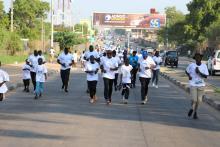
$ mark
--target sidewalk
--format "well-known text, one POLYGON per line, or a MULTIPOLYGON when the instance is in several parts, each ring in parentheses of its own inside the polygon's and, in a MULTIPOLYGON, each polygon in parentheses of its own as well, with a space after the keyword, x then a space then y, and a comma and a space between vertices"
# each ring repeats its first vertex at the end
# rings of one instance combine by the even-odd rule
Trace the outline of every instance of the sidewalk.
MULTIPOLYGON (((182 88, 189 93, 188 78, 186 75, 184 70, 180 69, 166 67, 162 67, 161 70, 161 75, 172 82, 178 86, 182 88)), ((205 91, 205 95, 203 100, 213 107, 218 110, 220 110, 220 93, 216 91, 216 88, 210 84, 208 82, 205 91)))

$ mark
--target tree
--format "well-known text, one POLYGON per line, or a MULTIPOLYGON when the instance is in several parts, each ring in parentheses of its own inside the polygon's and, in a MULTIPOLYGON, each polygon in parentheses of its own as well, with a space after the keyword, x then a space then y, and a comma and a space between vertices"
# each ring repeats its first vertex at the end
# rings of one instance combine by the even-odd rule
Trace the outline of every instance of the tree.
POLYGON ((182 12, 177 10, 176 7, 169 7, 165 8, 165 11, 167 19, 167 26, 163 28, 158 31, 158 38, 159 42, 166 42, 166 39, 168 39, 170 44, 178 45, 184 42, 185 38, 184 29, 184 25, 186 24, 185 20, 185 16, 182 12))
POLYGON ((85 23, 83 24, 76 24, 74 27, 75 32, 80 32, 84 35, 88 35, 89 33, 88 26, 89 25, 85 23))
POLYGON ((14 16, 15 30, 20 34, 22 38, 27 38, 34 39, 39 38, 40 34, 40 29, 41 27, 40 22, 42 17, 45 18, 46 16, 46 12, 48 12, 50 8, 49 5, 49 3, 40 1, 41 0, 16 0, 14 3, 14 16))
POLYGON ((0 28, 7 28, 9 24, 9 20, 6 13, 5 14, 4 8, 3 1, 0 1, 0 28))
POLYGON ((218 19, 218 15, 220 8, 220 4, 219 0, 192 0, 187 6, 190 13, 186 16, 187 24, 186 26, 185 24, 186 33, 188 40, 191 40, 191 42, 197 45, 201 44, 206 40, 206 36, 208 28, 218 19))
POLYGON ((59 33, 55 33, 54 36, 54 40, 55 42, 59 42, 60 48, 62 50, 66 47, 71 47, 75 45, 82 44, 80 43, 85 43, 86 41, 86 39, 84 38, 80 38, 76 33, 70 32, 57 32, 59 33))

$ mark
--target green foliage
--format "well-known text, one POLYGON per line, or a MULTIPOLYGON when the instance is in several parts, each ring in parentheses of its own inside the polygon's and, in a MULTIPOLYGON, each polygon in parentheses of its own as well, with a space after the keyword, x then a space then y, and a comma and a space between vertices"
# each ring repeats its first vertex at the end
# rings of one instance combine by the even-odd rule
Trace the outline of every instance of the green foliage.
POLYGON ((186 16, 187 23, 188 23, 185 27, 188 39, 201 44, 203 42, 206 40, 206 36, 208 28, 218 19, 218 14, 220 9, 219 4, 219 0, 192 0, 187 6, 190 13, 186 16))
POLYGON ((167 18, 167 26, 158 31, 158 38, 159 42, 166 42, 166 38, 168 37, 169 43, 177 45, 181 44, 185 41, 184 26, 186 24, 185 19, 185 15, 180 11, 176 10, 176 7, 166 7, 165 10, 167 18))
POLYGON ((0 29, 0 42, 3 42, 0 44, 0 48, 2 51, 6 51, 8 54, 13 55, 17 52, 15 51, 19 51, 22 50, 22 40, 21 42, 20 37, 17 33, 13 32, 13 33, 2 29, 1 31, 0 29))
POLYGON ((76 24, 74 27, 75 32, 80 32, 84 35, 90 34, 89 33, 88 26, 85 22, 84 24, 76 24))
POLYGON ((7 27, 9 24, 9 20, 7 15, 4 10, 3 1, 0 1, 0 28, 7 28, 7 27))
POLYGON ((42 16, 44 19, 46 15, 46 12, 48 12, 50 8, 49 5, 50 4, 46 2, 42 2, 39 0, 16 0, 14 3, 14 20, 15 30, 19 33, 22 38, 37 39, 39 39, 40 33, 41 24, 41 20, 42 16))
POLYGON ((62 50, 66 47, 73 47, 75 45, 82 44, 80 43, 85 43, 87 40, 84 38, 80 38, 79 35, 75 34, 77 33, 69 32, 57 32, 59 33, 55 33, 54 36, 54 40, 55 42, 59 42, 60 48, 62 50))

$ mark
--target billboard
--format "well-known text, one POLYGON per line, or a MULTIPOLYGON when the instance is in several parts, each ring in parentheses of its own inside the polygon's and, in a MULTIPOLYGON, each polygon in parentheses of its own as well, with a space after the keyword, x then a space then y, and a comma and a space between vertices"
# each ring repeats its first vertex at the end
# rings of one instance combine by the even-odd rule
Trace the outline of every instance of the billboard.
POLYGON ((131 14, 113 13, 93 13, 93 25, 99 27, 97 26, 110 27, 120 27, 124 28, 141 29, 154 29, 162 27, 166 25, 166 15, 160 14, 131 14))

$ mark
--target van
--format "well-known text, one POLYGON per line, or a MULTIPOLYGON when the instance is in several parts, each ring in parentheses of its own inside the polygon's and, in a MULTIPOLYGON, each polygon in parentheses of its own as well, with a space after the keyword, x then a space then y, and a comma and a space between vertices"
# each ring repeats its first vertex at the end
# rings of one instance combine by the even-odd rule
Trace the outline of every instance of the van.
POLYGON ((220 72, 220 50, 216 50, 213 56, 209 57, 209 59, 207 63, 208 69, 211 75, 215 75, 217 73, 215 72, 220 72))

